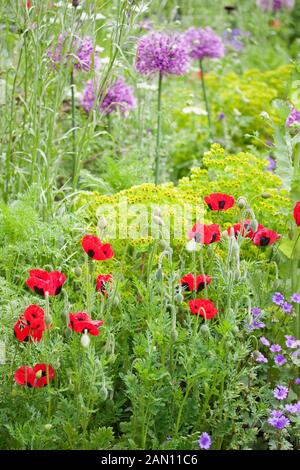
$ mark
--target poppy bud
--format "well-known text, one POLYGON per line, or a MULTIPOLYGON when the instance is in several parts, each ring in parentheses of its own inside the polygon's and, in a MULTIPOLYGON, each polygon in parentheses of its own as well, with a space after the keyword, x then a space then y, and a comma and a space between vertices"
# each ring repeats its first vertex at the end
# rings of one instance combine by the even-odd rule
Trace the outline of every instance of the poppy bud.
POLYGON ((247 205, 247 201, 244 197, 240 197, 237 202, 238 207, 241 209, 245 208, 247 205))
POLYGON ((250 226, 254 233, 255 232, 258 230, 258 223, 256 219, 253 219, 251 222, 250 226))
POLYGON ((49 423, 44 425, 44 429, 47 431, 51 430, 53 426, 51 426, 53 425, 49 423))
POLYGON ((48 314, 46 315, 45 316, 44 321, 47 328, 49 328, 51 326, 52 322, 52 317, 48 314))
POLYGON ((14 387, 11 392, 12 397, 16 397, 17 395, 17 391, 14 387))
POLYGON ((106 218, 103 216, 101 216, 98 221, 98 227, 100 230, 104 230, 107 226, 108 224, 106 218))
POLYGON ((263 119, 269 120, 270 118, 269 114, 265 111, 264 111, 260 113, 260 117, 263 119))
POLYGON ((67 328, 64 330, 64 334, 66 338, 67 336, 67 338, 71 336, 71 328, 67 328))
POLYGON ((241 275, 241 273, 239 269, 236 269, 234 272, 234 280, 237 281, 240 279, 241 275))
POLYGON ((225 238, 229 238, 229 236, 228 231, 223 231, 222 233, 222 237, 225 238))
POLYGON ((65 323, 68 319, 68 315, 64 310, 61 314, 61 318, 65 323))
POLYGON ((156 272, 156 279, 158 282, 162 281, 163 277, 163 273, 161 268, 159 268, 156 272))
POLYGON ((165 250, 168 246, 168 243, 164 240, 160 240, 159 242, 159 246, 161 250, 165 250))
POLYGON ((163 220, 158 216, 154 216, 153 219, 153 221, 155 224, 163 226, 164 224, 163 220))
POLYGON ((235 335, 239 333, 239 328, 235 325, 232 329, 232 333, 235 335))
POLYGON ((261 197, 265 199, 271 198, 273 196, 270 194, 265 192, 263 193, 262 193, 261 197))
POLYGON ((118 307, 120 304, 120 300, 118 296, 114 296, 113 301, 112 299, 112 304, 114 307, 118 307))
POLYGON ((178 338, 178 333, 176 329, 175 328, 171 330, 171 339, 174 343, 178 338))
POLYGON ((201 324, 200 330, 201 334, 205 337, 209 337, 210 333, 210 330, 208 325, 207 324, 203 324, 202 326, 201 324))
POLYGON ((160 217, 161 215, 161 211, 160 207, 155 207, 154 212, 154 216, 160 217))
POLYGON ((82 273, 82 271, 80 267, 76 267, 74 270, 74 274, 76 277, 80 277, 82 273))
POLYGON ((176 303, 182 303, 184 299, 183 295, 180 293, 179 293, 175 295, 174 299, 176 303))
POLYGON ((108 391, 105 385, 102 385, 101 389, 100 390, 100 395, 101 399, 105 401, 107 399, 108 395, 108 391))
POLYGON ((84 333, 81 338, 81 344, 83 348, 88 348, 90 343, 90 339, 87 333, 84 333))

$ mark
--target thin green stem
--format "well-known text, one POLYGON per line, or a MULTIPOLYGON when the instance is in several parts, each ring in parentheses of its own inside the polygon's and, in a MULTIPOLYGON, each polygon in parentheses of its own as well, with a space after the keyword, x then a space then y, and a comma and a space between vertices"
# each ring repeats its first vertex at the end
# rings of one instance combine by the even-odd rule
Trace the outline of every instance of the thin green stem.
POLYGON ((160 155, 161 133, 161 111, 162 113, 161 106, 162 84, 162 79, 163 77, 161 73, 159 74, 158 89, 157 114, 157 127, 156 144, 155 165, 155 184, 156 186, 159 182, 160 164, 160 155))
POLYGON ((74 73, 72 69, 71 76, 71 95, 72 117, 72 141, 73 169, 72 178, 73 184, 73 188, 76 189, 78 178, 77 180, 78 168, 78 163, 76 141, 76 130, 75 125, 76 127, 75 110, 75 94, 74 73))
POLYGON ((207 114, 207 119, 208 123, 209 133, 211 140, 213 139, 213 130, 211 118, 210 109, 207 93, 204 75, 205 71, 204 68, 203 61, 201 58, 199 62, 201 80, 203 95, 204 100, 207 114))

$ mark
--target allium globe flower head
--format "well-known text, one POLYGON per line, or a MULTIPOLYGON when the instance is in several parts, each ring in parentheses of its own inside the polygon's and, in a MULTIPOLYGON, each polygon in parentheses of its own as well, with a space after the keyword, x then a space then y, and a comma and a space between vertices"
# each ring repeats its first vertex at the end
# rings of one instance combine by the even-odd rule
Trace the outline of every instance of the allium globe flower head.
POLYGON ((119 110, 123 113, 127 112, 135 107, 136 103, 132 88, 126 84, 123 77, 119 77, 112 85, 110 85, 101 103, 100 108, 103 114, 107 115, 117 110, 119 110))
POLYGON ((295 4, 295 0, 257 0, 256 3, 258 7, 265 11, 277 11, 283 9, 292 10, 295 4))
POLYGON ((213 30, 209 27, 205 28, 194 28, 192 27, 186 31, 185 36, 189 52, 189 54, 192 59, 199 60, 206 58, 218 59, 223 57, 225 53, 224 45, 220 37, 215 34, 213 30))
MULTIPOLYGON (((123 115, 135 107, 136 103, 132 88, 126 84, 123 77, 119 77, 115 82, 108 87, 105 94, 100 93, 100 110, 103 114, 108 115, 115 111, 119 110, 123 115)), ((91 79, 87 81, 87 82, 80 99, 80 104, 88 114, 93 109, 97 94, 97 84, 91 79)))
POLYGON ((136 68, 141 75, 152 75, 159 74, 163 76, 166 75, 182 75, 187 72, 189 64, 189 59, 187 47, 183 36, 178 34, 159 32, 154 31, 140 38, 137 47, 137 53, 136 68))
POLYGON ((56 45, 53 45, 51 49, 49 49, 47 53, 48 57, 51 61, 53 68, 57 70, 61 66, 72 64, 73 68, 83 71, 89 71, 92 67, 96 50, 93 44, 92 38, 88 36, 81 38, 77 35, 70 39, 68 32, 63 34, 59 34, 56 45))

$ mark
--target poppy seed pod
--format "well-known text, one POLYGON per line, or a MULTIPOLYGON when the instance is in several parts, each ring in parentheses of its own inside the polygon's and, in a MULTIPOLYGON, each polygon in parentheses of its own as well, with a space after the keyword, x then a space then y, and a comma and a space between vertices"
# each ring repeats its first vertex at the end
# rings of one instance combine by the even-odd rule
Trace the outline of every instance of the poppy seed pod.
POLYGON ((90 344, 90 339, 87 333, 84 333, 81 338, 81 344, 83 348, 88 348, 90 344))

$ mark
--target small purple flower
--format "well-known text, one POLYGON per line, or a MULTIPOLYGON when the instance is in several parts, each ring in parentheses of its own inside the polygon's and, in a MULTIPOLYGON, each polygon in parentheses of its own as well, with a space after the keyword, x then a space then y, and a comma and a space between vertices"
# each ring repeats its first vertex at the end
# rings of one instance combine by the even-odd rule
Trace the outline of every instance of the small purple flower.
POLYGON ((290 127, 296 124, 300 124, 300 112, 298 111, 292 106, 291 109, 290 113, 286 121, 286 126, 289 127, 290 127))
POLYGON ((271 416, 268 420, 268 424, 269 424, 277 429, 282 429, 290 425, 290 420, 286 417, 283 414, 280 410, 275 410, 271 412, 271 416))
POLYGON ((268 359, 261 353, 259 351, 255 351, 257 352, 251 354, 251 356, 256 362, 261 363, 268 363, 268 359))
POLYGON ((292 313, 293 309, 293 308, 292 304, 289 303, 285 301, 285 302, 282 303, 281 308, 283 311, 283 312, 288 314, 292 313))
POLYGON ((252 316, 257 317, 261 316, 261 312, 262 313, 260 308, 256 307, 253 307, 251 311, 252 315, 252 316))
POLYGON ((274 359, 275 363, 279 366, 281 366, 286 363, 286 357, 285 359, 284 355, 280 354, 278 355, 276 355, 274 359))
POLYGON ((274 353, 276 352, 280 352, 282 349, 280 345, 276 344, 272 344, 270 348, 270 351, 274 353))
POLYGON ((286 404, 285 407, 286 411, 287 411, 292 414, 296 414, 300 413, 300 401, 296 402, 298 403, 292 404, 286 404))
POLYGON ((263 345, 268 346, 270 346, 270 343, 263 335, 260 339, 260 341, 263 345))
POLYGON ((269 157, 268 155, 267 160, 269 163, 269 164, 266 168, 266 170, 273 173, 276 168, 276 163, 275 159, 270 156, 269 157))
POLYGON ((300 385, 300 378, 296 378, 294 382, 296 385, 300 385))
POLYGON ((189 53, 191 58, 197 60, 201 60, 205 58, 211 58, 215 59, 220 58, 224 56, 225 52, 224 46, 220 37, 215 34, 213 30, 209 27, 205 28, 196 28, 192 27, 187 30, 184 36, 187 42, 189 49, 189 53))
POLYGON ((279 400, 283 400, 287 398, 289 391, 288 387, 282 385, 278 385, 274 390, 273 393, 274 397, 279 400))
POLYGON ((95 86, 92 79, 91 79, 87 81, 84 89, 79 101, 80 101, 80 104, 87 113, 89 113, 92 109, 93 108, 96 97, 95 90, 95 86))
POLYGON ((297 344, 296 340, 294 336, 286 335, 285 334, 286 341, 285 343, 288 348, 293 349, 297 348, 297 344))
POLYGON ((283 304, 284 300, 285 300, 283 295, 281 293, 277 292, 273 295, 272 299, 273 303, 279 306, 281 306, 283 304))
POLYGON ((252 323, 251 324, 254 330, 257 329, 261 329, 265 327, 265 324, 263 322, 257 321, 252 321, 252 323))
POLYGON ((295 303, 300 304, 300 294, 296 293, 294 293, 291 297, 291 301, 295 303))
POLYGON ((218 117, 218 121, 220 121, 224 119, 225 117, 225 113, 223 112, 221 112, 218 117))
POLYGON ((208 450, 211 446, 212 442, 211 443, 211 439, 208 433, 207 432, 203 432, 200 437, 198 441, 199 447, 202 449, 208 450))
POLYGON ((139 39, 137 47, 137 53, 136 68, 141 75, 152 75, 156 74, 167 75, 182 75, 187 72, 189 64, 189 58, 186 43, 185 45, 183 36, 167 33, 157 32, 153 31, 139 39))

